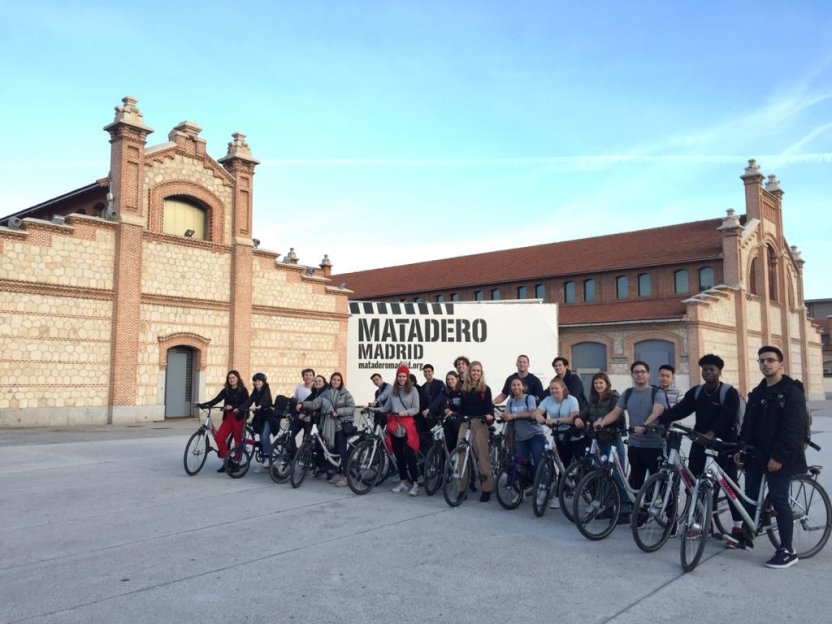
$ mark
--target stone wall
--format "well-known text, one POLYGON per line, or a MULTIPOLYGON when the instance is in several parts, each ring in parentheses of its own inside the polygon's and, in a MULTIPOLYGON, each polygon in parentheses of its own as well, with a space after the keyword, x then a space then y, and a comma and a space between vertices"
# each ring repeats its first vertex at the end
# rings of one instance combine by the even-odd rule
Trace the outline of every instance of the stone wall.
POLYGON ((0 228, 0 364, 0 427, 69 425, 79 423, 106 423, 109 388, 114 225, 93 218, 71 217, 64 226, 27 218, 21 231, 0 228))
POLYGON ((163 235, 146 233, 143 245, 142 290, 143 295, 154 295, 178 298, 189 298, 207 301, 221 301, 226 302, 230 301, 231 255, 229 248, 200 241, 192 241, 178 237, 170 237, 163 235))

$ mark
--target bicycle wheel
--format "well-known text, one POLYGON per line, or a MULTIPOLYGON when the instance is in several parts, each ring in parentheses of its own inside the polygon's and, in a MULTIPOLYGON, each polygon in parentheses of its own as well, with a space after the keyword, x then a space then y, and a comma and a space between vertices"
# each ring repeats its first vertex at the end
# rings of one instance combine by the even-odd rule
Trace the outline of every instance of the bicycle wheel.
MULTIPOLYGON (((809 475, 802 474, 791 477, 789 499, 792 510, 794 527, 793 548, 799 559, 809 558, 820 552, 827 542, 832 530, 832 507, 827 491, 809 475)), ((766 531, 768 536, 775 549, 780 547, 779 530, 773 517, 772 521, 766 531)), ((770 493, 764 501, 764 509, 770 509, 770 493)))
POLYGON ((382 466, 382 457, 384 450, 380 448, 377 440, 365 440, 354 447, 350 454, 347 466, 347 481, 350 488, 353 492, 359 495, 370 492, 375 486, 379 478, 379 472, 382 466))
POLYGON ((380 485, 390 477, 397 468, 394 464, 393 460, 386 450, 381 445, 385 444, 381 440, 378 444, 378 452, 380 456, 381 466, 378 473, 378 479, 375 485, 380 485))
POLYGON ((184 465, 184 469, 187 475, 192 476, 198 474, 204 465, 208 454, 210 451, 210 446, 207 439, 208 436, 204 430, 200 429, 193 434, 187 442, 183 460, 184 465))
POLYGON ((313 461, 311 444, 305 441, 297 452, 293 461, 290 477, 290 482, 293 488, 299 488, 303 482, 309 470, 312 466, 313 461))
POLYGON ((236 445, 231 448, 225 458, 225 462, 226 474, 233 479, 238 479, 242 477, 247 473, 250 466, 252 455, 251 449, 243 441, 240 445, 236 445))
POLYGON ((533 486, 532 502, 533 512, 536 517, 542 517, 545 513, 548 507, 550 501, 555 493, 555 468, 554 463, 547 457, 545 457, 536 471, 533 486))
POLYGON ((524 496, 523 488, 516 463, 509 461, 507 466, 498 472, 495 483, 496 496, 500 505, 506 509, 511 510, 516 509, 522 501, 524 496))
POLYGON ((498 473, 504 462, 503 454, 504 444, 504 438, 502 434, 496 434, 489 438, 489 446, 488 450, 492 472, 493 476, 498 473))
POLYGON ((698 564, 704 551, 712 519, 713 505, 713 493, 711 483, 700 483, 700 488, 695 498, 692 502, 692 506, 685 523, 681 543, 681 564, 684 572, 691 572, 698 564))
POLYGON ((425 461, 424 487, 426 495, 431 496, 439 490, 442 484, 443 472, 442 472, 445 461, 445 453, 444 442, 433 445, 428 452, 425 461))
POLYGON ((470 460, 467 445, 461 445, 454 449, 446 460, 443 478, 443 495, 447 504, 452 507, 457 507, 464 499, 467 493, 471 470, 467 464, 470 460))
POLYGON ((588 470, 588 464, 582 461, 573 462, 565 471, 558 486, 558 496, 561 509, 564 515, 570 522, 574 522, 573 511, 574 493, 578 484, 586 474, 588 470))
POLYGON ((583 536, 594 541, 602 539, 611 534, 617 523, 620 511, 620 494, 612 476, 607 474, 602 470, 596 470, 586 474, 576 488, 573 499, 573 515, 576 526, 583 536))
POLYGON ((283 437, 277 440, 273 446, 270 456, 270 466, 269 473, 272 480, 279 484, 285 483, 289 480, 292 468, 293 458, 288 447, 288 438, 283 437))
POLYGON ((666 543, 676 523, 676 508, 678 504, 679 480, 675 473, 662 471, 650 476, 645 482, 636 496, 632 516, 631 527, 634 540, 638 547, 645 552, 654 552, 658 550, 666 543))

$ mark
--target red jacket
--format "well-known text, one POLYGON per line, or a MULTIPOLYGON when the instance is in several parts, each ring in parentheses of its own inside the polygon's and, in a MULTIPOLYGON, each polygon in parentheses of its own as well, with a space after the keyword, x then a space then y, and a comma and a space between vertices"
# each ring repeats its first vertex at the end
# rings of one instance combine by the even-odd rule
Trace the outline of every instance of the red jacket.
POLYGON ((396 430, 399 424, 403 426, 406 432, 406 441, 408 446, 413 449, 414 453, 418 454, 420 447, 420 440, 413 416, 398 416, 391 413, 387 418, 387 433, 385 441, 387 446, 391 453, 393 452, 390 432, 396 430))

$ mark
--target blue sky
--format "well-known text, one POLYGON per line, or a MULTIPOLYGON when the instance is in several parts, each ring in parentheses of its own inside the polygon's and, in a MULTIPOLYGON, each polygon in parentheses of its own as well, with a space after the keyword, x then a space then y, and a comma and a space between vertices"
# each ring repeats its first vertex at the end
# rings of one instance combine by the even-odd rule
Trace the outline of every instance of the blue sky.
POLYGON ((123 95, 137 96, 146 123, 155 129, 148 145, 164 142, 170 129, 185 118, 201 124, 210 154, 220 159, 232 132, 244 132, 259 165, 255 179, 255 234, 265 248, 285 253, 293 246, 303 263, 318 264, 326 252, 341 272, 723 216, 727 207, 745 212, 741 174, 748 158, 757 158, 765 174, 776 173, 785 192, 784 220, 787 240, 804 254, 806 298, 832 297, 832 288, 823 276, 830 263, 832 234, 832 4, 825 0, 780 2, 637 2, 355 1, 143 2, 11 1, 0 16, 0 117, 4 148, 0 153, 0 214, 8 214, 108 175, 109 143, 103 129, 123 95))

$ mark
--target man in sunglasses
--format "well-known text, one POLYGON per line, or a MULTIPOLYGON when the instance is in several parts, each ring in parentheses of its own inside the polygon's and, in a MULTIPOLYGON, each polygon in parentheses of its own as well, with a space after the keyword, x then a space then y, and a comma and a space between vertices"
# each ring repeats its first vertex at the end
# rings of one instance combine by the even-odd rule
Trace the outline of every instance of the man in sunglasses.
MULTIPOLYGON (((754 446, 755 452, 745 456, 745 492, 748 497, 757 501, 762 479, 765 474, 773 508, 776 514, 781 546, 765 565, 770 568, 781 569, 791 567, 799 561, 792 547, 794 525, 789 493, 791 476, 807 472, 804 444, 808 436, 808 417, 805 396, 799 384, 784 374, 783 353, 778 347, 764 346, 758 350, 758 362, 764 378, 750 395, 740 434, 741 441, 754 446)), ((752 548, 753 543, 748 535, 738 544, 738 548, 752 548)), ((756 510, 752 505, 745 505, 752 518, 756 510)))

